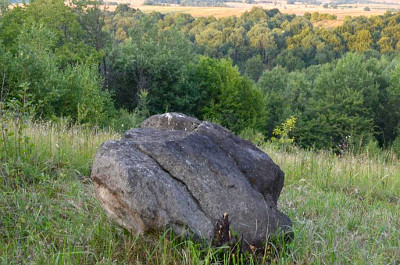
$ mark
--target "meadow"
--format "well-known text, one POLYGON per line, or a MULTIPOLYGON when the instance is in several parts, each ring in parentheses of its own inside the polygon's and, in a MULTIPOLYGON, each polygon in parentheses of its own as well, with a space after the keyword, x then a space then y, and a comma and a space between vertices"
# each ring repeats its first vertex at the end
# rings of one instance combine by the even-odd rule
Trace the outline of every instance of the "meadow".
POLYGON ((292 218, 295 237, 293 242, 285 244, 271 244, 262 255, 236 258, 223 248, 215 248, 179 238, 167 231, 162 235, 148 237, 134 236, 108 221, 95 195, 90 177, 90 168, 95 154, 100 144, 107 140, 121 138, 119 133, 108 130, 71 125, 67 122, 38 122, 1 120, 0 162, 0 264, 271 264, 400 264, 400 160, 391 152, 370 148, 361 153, 348 153, 340 156, 324 151, 317 152, 302 150, 292 146, 281 147, 270 143, 264 143, 260 146, 286 172, 285 185, 279 201, 279 208, 292 218))

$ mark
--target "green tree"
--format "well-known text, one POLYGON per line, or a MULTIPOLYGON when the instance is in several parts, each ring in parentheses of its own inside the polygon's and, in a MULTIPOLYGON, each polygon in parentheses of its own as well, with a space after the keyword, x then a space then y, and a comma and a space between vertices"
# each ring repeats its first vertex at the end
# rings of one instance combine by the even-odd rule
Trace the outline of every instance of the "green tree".
POLYGON ((2 0, 0 3, 0 15, 1 15, 5 14, 8 10, 10 3, 10 1, 8 0, 2 0))
POLYGON ((349 50, 352 51, 362 52, 367 50, 371 48, 373 43, 372 36, 369 30, 360 30, 354 35, 349 38, 348 43, 349 50))
POLYGON ((288 79, 288 72, 283 68, 278 66, 270 71, 265 71, 260 78, 257 85, 262 91, 266 98, 266 107, 268 114, 266 118, 266 128, 268 136, 272 136, 272 131, 288 117, 290 113, 288 104, 285 102, 284 95, 288 79))
POLYGON ((265 114, 264 99, 260 90, 254 86, 249 78, 240 76, 238 69, 232 65, 232 61, 223 59, 218 60, 207 57, 201 57, 196 69, 194 77, 195 83, 199 84, 199 88, 202 94, 200 104, 204 108, 200 109, 202 117, 215 121, 237 133, 247 128, 259 130, 263 130, 265 123, 265 114))
POLYGON ((374 109, 378 102, 379 88, 377 84, 378 77, 369 67, 364 56, 356 54, 348 54, 333 66, 325 66, 316 80, 311 100, 299 121, 297 131, 297 139, 300 144, 304 146, 313 146, 317 148, 331 148, 335 150, 339 149, 341 144, 348 139, 352 139, 352 144, 358 144, 373 136, 374 130, 374 109))
POLYGON ((274 39, 274 35, 273 35, 271 30, 266 26, 264 25, 257 24, 254 26, 248 31, 247 36, 249 38, 249 42, 251 46, 257 48, 259 51, 262 59, 264 63, 268 63, 269 61, 269 54, 275 55, 276 54, 277 46, 274 39))
POLYGON ((278 66, 271 70, 264 72, 257 84, 266 96, 266 107, 268 115, 266 118, 267 128, 268 137, 273 135, 273 129, 280 125, 292 115, 299 116, 305 109, 311 96, 311 83, 303 72, 293 72, 289 73, 283 68, 278 66))
POLYGON ((306 62, 303 59, 305 56, 302 49, 285 49, 277 56, 276 60, 276 64, 280 66, 284 67, 290 71, 298 70, 303 69, 307 66, 306 62))
POLYGON ((15 7, 0 16, 0 39, 4 46, 4 48, 15 53, 17 52, 18 48, 15 44, 20 33, 23 25, 26 19, 24 9, 21 7, 15 7))
POLYGON ((195 100, 197 91, 190 83, 188 77, 190 69, 190 64, 194 63, 195 55, 189 42, 181 33, 175 30, 158 30, 150 18, 144 18, 129 34, 131 37, 114 49, 110 56, 111 73, 110 76, 110 86, 115 92, 118 106, 133 110, 137 107, 138 101, 138 93, 142 90, 148 91, 149 109, 151 114, 169 111, 178 111, 193 114, 196 105, 195 100))
POLYGON ((400 107, 400 65, 397 61, 395 68, 391 71, 390 76, 390 85, 384 90, 381 93, 380 111, 377 118, 377 128, 379 128, 378 134, 378 138, 382 145, 387 145, 396 139, 396 136, 400 141, 400 107))
POLYGON ((246 74, 252 79, 257 82, 259 78, 262 74, 264 70, 264 66, 260 55, 259 55, 252 57, 246 61, 244 69, 245 69, 245 74, 246 74))
POLYGON ((109 119, 114 113, 114 109, 109 92, 101 90, 103 80, 99 77, 96 66, 79 65, 69 68, 63 75, 68 85, 68 91, 63 98, 64 103, 66 98, 74 92, 76 101, 71 103, 75 108, 73 115, 76 115, 75 119, 80 123, 86 123, 103 125, 107 125, 109 119))
POLYGON ((16 98, 22 85, 26 86, 32 96, 31 99, 33 105, 39 105, 42 118, 68 116, 74 121, 96 124, 105 121, 104 115, 107 104, 108 110, 112 111, 112 106, 109 95, 101 91, 102 81, 98 74, 96 68, 89 65, 80 65, 68 66, 64 69, 54 49, 57 44, 57 33, 43 26, 33 23, 30 25, 24 25, 21 30, 21 33, 16 40, 16 44, 19 48, 19 52, 13 56, 11 53, 7 53, 8 62, 4 66, 3 73, 4 79, 4 86, 9 93, 9 98, 16 98))

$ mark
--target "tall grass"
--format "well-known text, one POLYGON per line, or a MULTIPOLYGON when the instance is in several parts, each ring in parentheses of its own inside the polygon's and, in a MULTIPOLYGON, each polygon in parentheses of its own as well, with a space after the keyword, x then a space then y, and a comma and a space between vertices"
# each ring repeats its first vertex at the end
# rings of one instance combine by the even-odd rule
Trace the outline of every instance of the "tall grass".
POLYGON ((287 152, 283 152, 272 146, 265 146, 264 150, 270 155, 272 159, 282 167, 286 174, 285 185, 281 198, 281 207, 292 219, 296 236, 292 246, 292 251, 290 255, 283 258, 282 263, 351 264, 400 264, 400 164, 396 156, 390 152, 384 152, 374 155, 366 153, 357 155, 347 154, 340 157, 328 152, 310 152, 294 148, 287 152))
POLYGON ((291 217, 295 234, 295 240, 284 247, 280 245, 272 246, 265 255, 235 257, 224 251, 177 237, 168 232, 163 235, 146 238, 132 235, 107 220, 101 207, 94 196, 93 186, 89 177, 90 169, 95 153, 102 142, 111 139, 119 139, 120 135, 110 130, 100 130, 78 126, 71 126, 66 123, 28 123, 22 127, 14 122, 2 120, 2 134, 0 146, 0 264, 233 264, 277 263, 282 264, 400 264, 400 161, 392 154, 371 155, 367 154, 336 156, 327 152, 313 152, 292 148, 288 151, 283 151, 273 145, 266 145, 262 147, 286 173, 286 183, 280 199, 280 209, 291 217))

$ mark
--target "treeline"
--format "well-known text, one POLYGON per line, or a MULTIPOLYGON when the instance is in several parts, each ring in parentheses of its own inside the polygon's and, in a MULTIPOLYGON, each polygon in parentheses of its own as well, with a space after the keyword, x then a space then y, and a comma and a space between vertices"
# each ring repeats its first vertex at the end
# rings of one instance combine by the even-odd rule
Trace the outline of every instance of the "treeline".
POLYGON ((313 12, 314 13, 305 12, 304 15, 304 17, 308 19, 312 22, 316 22, 324 20, 336 20, 337 18, 337 16, 335 15, 325 13, 313 12))
POLYGON ((400 148, 400 64, 396 52, 400 45, 400 13, 387 13, 383 16, 347 18, 342 26, 333 29, 315 28, 311 22, 311 15, 299 16, 283 14, 278 11, 255 8, 239 17, 213 18, 194 18, 187 14, 145 14, 126 5, 119 5, 114 13, 99 9, 96 2, 75 2, 72 7, 65 6, 62 0, 37 0, 28 5, 3 12, 0 19, 0 70, 2 74, 1 101, 0 109, 3 113, 28 109, 43 120, 67 116, 73 122, 111 126, 121 129, 131 126, 149 115, 169 111, 176 111, 217 122, 237 133, 261 133, 266 137, 288 137, 303 147, 331 149, 337 151, 351 147, 375 146, 400 148))
POLYGON ((225 4, 225 0, 145 0, 143 5, 169 5, 173 4, 183 6, 204 6, 217 7, 221 7, 226 6, 225 4))

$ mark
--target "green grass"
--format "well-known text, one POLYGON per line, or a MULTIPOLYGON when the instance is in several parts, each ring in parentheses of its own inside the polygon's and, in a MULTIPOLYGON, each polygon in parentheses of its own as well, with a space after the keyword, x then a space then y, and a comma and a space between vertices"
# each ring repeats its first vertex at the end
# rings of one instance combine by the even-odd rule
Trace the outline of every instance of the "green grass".
POLYGON ((340 157, 324 152, 320 153, 308 152, 295 149, 290 153, 278 151, 270 148, 265 150, 283 169, 286 173, 286 183, 281 198, 281 208, 293 219, 296 238, 291 247, 292 252, 290 257, 285 257, 284 263, 291 263, 295 261, 299 263, 334 264, 400 264, 400 166, 399 161, 394 155, 389 153, 371 157, 366 154, 354 156, 350 154, 340 157))
MULTIPOLYGON (((77 126, 70 127, 65 124, 34 123, 15 131, 14 125, 3 120, 0 147, 0 264, 219 264, 229 264, 233 257, 223 250, 200 245, 189 240, 183 240, 167 232, 159 237, 146 238, 131 235, 108 221, 94 195, 93 186, 89 178, 91 162, 100 144, 109 139, 118 139, 120 135, 111 131, 103 131, 77 126)), ((286 183, 279 202, 281 210, 291 216, 296 239, 284 247, 277 245, 281 250, 277 253, 268 250, 276 255, 259 255, 256 259, 259 263, 298 264, 400 264, 400 161, 391 153, 383 153, 373 156, 366 154, 338 156, 325 152, 317 153, 291 148, 287 153, 271 145, 262 147, 286 173, 286 183)), ((250 264, 255 263, 254 259, 247 259, 250 264)))

